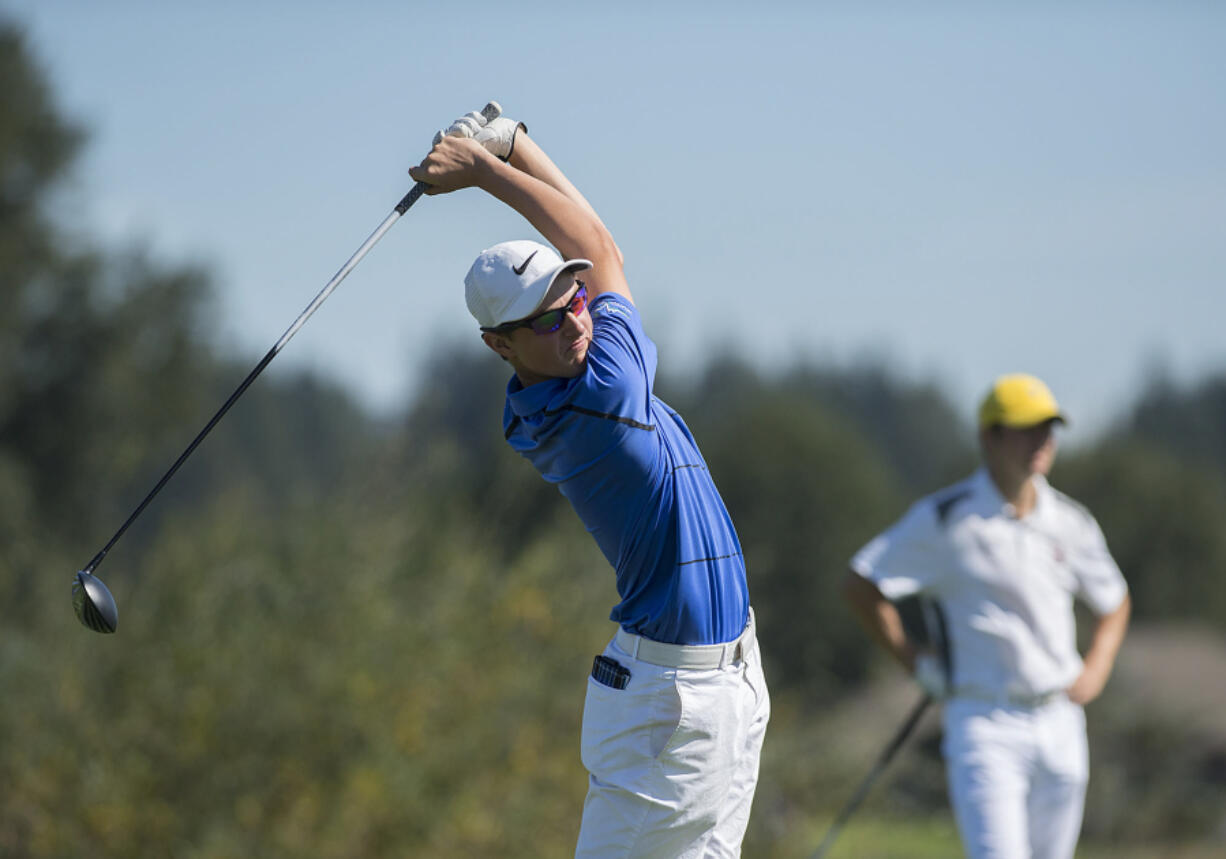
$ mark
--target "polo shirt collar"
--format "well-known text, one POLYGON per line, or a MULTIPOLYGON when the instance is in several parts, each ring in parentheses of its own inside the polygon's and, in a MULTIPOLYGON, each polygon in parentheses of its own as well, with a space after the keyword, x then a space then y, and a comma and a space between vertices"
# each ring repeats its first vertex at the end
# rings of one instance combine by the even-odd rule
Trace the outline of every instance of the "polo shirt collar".
POLYGON ((527 387, 523 386, 517 376, 513 375, 507 385, 507 400, 513 413, 522 418, 538 413, 545 409, 553 398, 565 388, 570 379, 552 378, 527 387))
MULTIPOLYGON (((993 480, 986 466, 981 466, 973 477, 975 491, 983 500, 986 506, 994 512, 998 512, 1011 518, 1017 518, 1012 504, 1005 499, 993 480)), ((1025 518, 1031 518, 1040 514, 1047 508, 1047 500, 1052 492, 1049 484, 1044 476, 1036 474, 1031 477, 1036 491, 1035 506, 1025 518)))

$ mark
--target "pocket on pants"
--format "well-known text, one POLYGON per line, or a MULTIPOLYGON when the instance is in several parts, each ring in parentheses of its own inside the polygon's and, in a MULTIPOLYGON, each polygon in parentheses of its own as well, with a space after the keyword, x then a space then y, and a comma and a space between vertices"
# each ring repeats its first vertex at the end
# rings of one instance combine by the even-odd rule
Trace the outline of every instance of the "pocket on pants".
POLYGON ((771 709, 770 696, 762 666, 760 652, 755 647, 745 661, 745 681, 754 694, 756 703, 755 712, 758 718, 769 720, 771 709))
POLYGON ((1089 755, 1084 712, 1082 707, 1066 700, 1051 705, 1043 715, 1042 729, 1040 733, 1042 761, 1052 773, 1070 782, 1084 784, 1089 779, 1089 755))
POLYGON ((626 689, 617 690, 588 678, 582 725, 581 758, 588 771, 605 781, 620 783, 619 773, 626 774, 650 765, 665 749, 677 731, 682 715, 681 700, 676 688, 674 671, 636 662, 631 666, 632 676, 626 689))

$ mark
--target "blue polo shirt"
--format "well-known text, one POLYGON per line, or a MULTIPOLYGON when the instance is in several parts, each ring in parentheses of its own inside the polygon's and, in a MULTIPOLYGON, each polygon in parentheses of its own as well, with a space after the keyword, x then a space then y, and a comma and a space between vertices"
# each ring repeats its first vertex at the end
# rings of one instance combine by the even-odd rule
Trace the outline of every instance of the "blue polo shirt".
POLYGON ((508 442, 568 499, 614 569, 620 600, 609 617, 628 631, 669 644, 713 644, 734 640, 747 624, 749 600, 742 551, 734 526, 693 438, 679 414, 653 394, 657 348, 643 331, 639 313, 632 303, 617 294, 603 294, 590 305, 594 331, 583 374, 573 379, 551 379, 525 388, 514 376, 508 386, 503 426, 508 442))

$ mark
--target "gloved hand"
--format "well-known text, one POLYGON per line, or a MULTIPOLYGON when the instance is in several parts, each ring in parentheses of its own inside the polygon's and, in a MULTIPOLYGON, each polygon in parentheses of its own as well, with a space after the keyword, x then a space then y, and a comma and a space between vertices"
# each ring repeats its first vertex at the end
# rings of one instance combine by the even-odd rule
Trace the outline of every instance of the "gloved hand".
POLYGON ((444 136, 471 138, 485 126, 487 122, 501 115, 501 107, 495 102, 489 102, 481 112, 472 111, 455 120, 449 127, 436 133, 432 142, 437 145, 444 136))
POLYGON ((481 144, 487 151, 504 161, 508 161, 513 152, 516 133, 522 128, 526 132, 526 126, 521 122, 515 121, 509 118, 501 116, 490 121, 479 131, 474 135, 474 139, 481 144))
POLYGON ((948 698, 951 692, 949 681, 941 661, 936 655, 931 653, 921 652, 915 657, 914 679, 924 692, 935 700, 940 701, 948 698))
POLYGON ((504 161, 508 160, 513 152, 515 135, 521 127, 526 131, 525 124, 501 116, 501 106, 491 100, 480 113, 474 111, 466 114, 453 122, 447 129, 440 131, 435 135, 433 143, 438 144, 444 136, 463 137, 475 139, 489 152, 504 161))

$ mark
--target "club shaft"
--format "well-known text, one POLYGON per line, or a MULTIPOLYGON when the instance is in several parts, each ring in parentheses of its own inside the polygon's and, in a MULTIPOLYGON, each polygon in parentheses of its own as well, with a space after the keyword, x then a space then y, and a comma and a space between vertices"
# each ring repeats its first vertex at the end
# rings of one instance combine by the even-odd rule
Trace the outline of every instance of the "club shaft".
POLYGON ((812 855, 812 859, 822 859, 843 827, 864 800, 872 786, 917 725, 932 701, 931 696, 925 695, 914 707, 906 720, 886 747, 871 771, 834 821, 820 845, 812 855))
POLYGON ((237 400, 351 271, 401 216, 412 206, 425 190, 426 184, 419 181, 397 204, 392 211, 315 297, 230 396, 136 508, 103 548, 94 557, 83 570, 90 573, 98 566, 112 548, 237 400))

